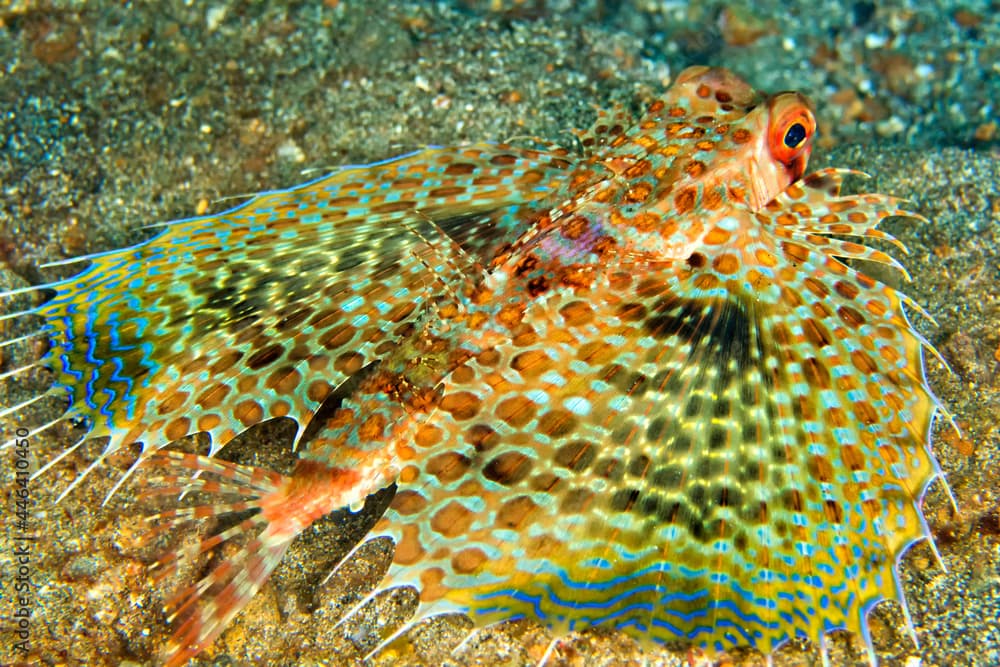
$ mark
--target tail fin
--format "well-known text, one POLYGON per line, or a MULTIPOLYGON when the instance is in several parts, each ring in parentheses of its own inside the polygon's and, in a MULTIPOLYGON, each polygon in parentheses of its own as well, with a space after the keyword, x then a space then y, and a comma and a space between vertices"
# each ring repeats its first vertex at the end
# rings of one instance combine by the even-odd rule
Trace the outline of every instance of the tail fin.
POLYGON ((213 643, 229 623, 249 602, 268 579, 294 538, 320 516, 340 507, 354 494, 359 493, 351 471, 326 467, 302 460, 291 475, 285 476, 263 469, 226 462, 211 457, 161 450, 149 456, 142 465, 153 472, 144 478, 153 485, 144 491, 148 495, 208 494, 212 501, 159 512, 146 518, 149 529, 144 538, 146 542, 194 521, 252 511, 248 517, 185 550, 168 553, 151 566, 156 581, 160 582, 175 571, 179 564, 242 537, 246 539, 235 555, 217 563, 211 571, 195 583, 181 590, 165 603, 165 610, 175 629, 162 657, 167 667, 179 667, 213 643))

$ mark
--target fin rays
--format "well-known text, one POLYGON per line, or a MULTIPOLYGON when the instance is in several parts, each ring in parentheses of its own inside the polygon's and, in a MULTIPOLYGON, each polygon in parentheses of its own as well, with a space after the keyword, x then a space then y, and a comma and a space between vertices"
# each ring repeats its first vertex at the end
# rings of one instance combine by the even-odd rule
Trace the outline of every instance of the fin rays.
MULTIPOLYGON (((316 382, 338 384, 350 375, 339 368, 318 369, 317 352, 302 356, 298 350, 320 350, 330 340, 330 366, 351 365, 358 352, 378 359, 372 348, 413 317, 402 310, 426 299, 425 293, 436 281, 447 284, 459 277, 482 249, 508 234, 517 221, 492 219, 493 214, 546 192, 531 185, 476 186, 477 175, 535 169, 554 175, 566 166, 561 157, 536 151, 511 152, 506 147, 482 145, 460 149, 468 169, 453 177, 420 152, 365 166, 346 167, 293 189, 262 193, 228 212, 165 224, 160 234, 131 247, 83 256, 92 265, 76 276, 44 285, 6 291, 5 297, 48 289, 57 292, 49 302, 2 318, 37 315, 49 320, 43 333, 52 335, 57 345, 37 364, 57 366, 57 382, 75 390, 68 414, 91 416, 90 437, 110 435, 104 456, 135 440, 157 448, 189 433, 206 430, 212 433, 212 454, 249 425, 285 413, 299 422, 296 444, 323 391, 316 382), (414 198, 398 203, 388 198, 379 181, 413 184, 420 177, 428 192, 464 189, 476 196, 466 199, 414 198), (461 230, 461 246, 434 224, 438 218, 477 214, 476 232, 461 230), (273 395, 255 403, 237 404, 237 398, 265 380, 259 366, 266 364, 273 395), (229 371, 215 372, 216 393, 196 396, 187 387, 204 382, 202 369, 229 363, 229 371), (315 313, 292 342, 276 347, 291 319, 306 317, 315 313), (345 189, 355 178, 365 180, 368 193, 349 208, 345 189), (271 294, 274 280, 290 283, 265 306, 253 303, 257 292, 271 294), (200 425, 183 416, 220 400, 221 404, 200 425), (250 242, 266 247, 273 264, 259 260, 250 242), (321 269, 324 282, 311 289, 304 281, 321 269), (322 288, 340 279, 346 287, 339 295, 322 288), (274 354, 294 355, 283 369, 273 359, 274 354), (293 232, 283 214, 286 209, 299 218, 293 232), (246 361, 227 362, 233 350, 246 361), (257 330, 251 346, 239 343, 257 330), (267 403, 278 404, 277 414, 268 414, 267 403), (326 209, 325 197, 343 207, 326 209), (80 377, 90 377, 86 386, 77 383, 80 377), (238 330, 227 330, 240 317, 238 330), (352 329, 357 340, 345 342, 352 329), (332 242, 336 253, 323 252, 332 242), (368 322, 383 320, 375 329, 368 322)), ((42 396, 1 410, 0 417, 18 413, 42 396)), ((427 149, 444 157, 452 149, 427 149)))
MULTIPOLYGON (((747 379, 741 381, 755 388, 756 396, 742 398, 744 416, 739 418, 744 428, 755 425, 766 429, 756 439, 742 440, 739 458, 724 463, 717 474, 719 480, 735 479, 744 467, 757 477, 762 507, 768 506, 761 516, 764 527, 753 529, 759 531, 757 559, 763 558, 763 566, 750 591, 741 595, 763 595, 765 600, 794 599, 797 594, 804 608, 817 609, 822 589, 829 589, 827 582, 839 581, 833 565, 843 555, 849 554, 849 544, 861 547, 863 538, 873 542, 863 548, 885 557, 880 568, 884 583, 875 590, 861 588, 861 581, 871 574, 862 569, 850 570, 839 577, 847 594, 838 594, 836 614, 831 609, 821 615, 811 611, 807 614, 796 606, 797 617, 786 611, 780 615, 773 605, 751 606, 748 596, 746 606, 734 611, 732 586, 743 580, 742 570, 735 567, 731 556, 715 552, 697 562, 711 564, 708 571, 718 575, 706 588, 692 593, 696 598, 706 596, 700 607, 688 612, 695 618, 705 617, 710 627, 732 627, 749 622, 744 614, 755 613, 756 640, 745 634, 731 639, 736 642, 749 640, 768 653, 794 636, 820 638, 832 629, 840 627, 863 632, 866 626, 865 614, 868 607, 883 598, 900 599, 899 579, 895 574, 896 559, 909 543, 923 536, 924 531, 906 531, 910 538, 889 540, 889 533, 874 516, 874 528, 869 528, 862 539, 855 531, 855 523, 868 521, 860 517, 871 510, 867 505, 844 497, 842 488, 834 485, 831 491, 821 491, 819 480, 827 480, 826 464, 808 452, 828 452, 839 445, 818 438, 809 426, 799 426, 804 422, 819 418, 810 415, 820 406, 820 389, 827 385, 821 370, 808 370, 818 356, 816 351, 801 343, 791 344, 785 331, 798 322, 789 315, 772 315, 766 307, 750 300, 728 303, 704 297, 695 298, 689 303, 674 296, 689 288, 667 279, 657 292, 645 291, 643 303, 647 309, 662 313, 663 328, 656 333, 661 346, 649 352, 637 344, 642 338, 623 337, 629 344, 615 343, 615 353, 609 357, 619 360, 593 376, 584 376, 556 389, 550 386, 546 400, 558 405, 563 396, 578 395, 586 405, 600 405, 609 399, 601 399, 601 392, 628 375, 621 368, 641 369, 646 367, 668 369, 652 387, 646 386, 645 392, 683 398, 672 419, 694 418, 704 425, 703 438, 711 433, 716 420, 694 406, 700 396, 725 404, 739 396, 739 385, 725 379, 725 372, 743 373, 747 379), (776 534, 774 524, 776 518, 787 525, 794 541, 776 534), (771 472, 765 479, 765 472, 773 469, 792 477, 787 481, 772 482, 771 472), (820 499, 806 502, 805 487, 817 491, 820 499), (809 535, 824 534, 824 545, 813 546, 809 535), (724 372, 717 380, 705 374, 720 370, 724 372), (805 381, 814 384, 813 395, 804 392, 810 391, 805 381), (744 345, 725 350, 724 345, 744 345), (732 371, 725 371, 728 364, 735 364, 732 371)), ((554 587, 559 580, 552 579, 553 568, 566 567, 559 576, 564 578, 572 568, 575 596, 599 595, 596 600, 608 599, 608 610, 619 599, 634 599, 635 613, 643 613, 645 625, 635 626, 636 634, 643 635, 664 615, 655 608, 660 602, 640 603, 645 597, 638 582, 635 589, 619 588, 621 598, 606 598, 606 594, 582 591, 597 591, 609 575, 602 569, 617 561, 619 555, 612 543, 631 544, 626 520, 620 519, 622 528, 610 530, 594 564, 581 568, 578 564, 582 555, 561 556, 559 540, 567 540, 572 544, 585 544, 588 536, 575 524, 567 523, 559 538, 547 544, 539 536, 552 533, 535 533, 540 541, 529 553, 513 556, 508 538, 494 537, 485 542, 478 535, 486 531, 491 513, 473 521, 466 531, 471 541, 486 550, 488 563, 502 563, 508 558, 524 561, 525 565, 514 570, 518 579, 518 602, 534 599, 534 615, 544 622, 561 626, 552 616, 561 612, 538 608, 546 596, 555 596, 552 592, 545 593, 530 581, 551 581, 554 587), (572 561, 574 566, 557 564, 572 561)), ((643 384, 638 379, 631 389, 622 389, 622 397, 611 400, 611 405, 620 405, 594 424, 616 442, 621 462, 643 459, 656 462, 664 453, 655 454, 640 445, 642 428, 647 428, 666 405, 655 406, 632 389, 643 384), (627 432, 622 430, 631 420, 638 422, 627 432)), ((909 337, 907 364, 895 370, 899 379, 906 378, 906 384, 898 387, 888 374, 879 374, 876 382, 888 392, 903 392, 904 398, 922 410, 931 400, 921 368, 912 365, 919 360, 911 353, 923 344, 906 322, 895 292, 877 284, 847 266, 842 273, 854 278, 861 287, 882 300, 888 295, 887 314, 880 322, 891 322, 899 338, 909 337)), ((434 512, 462 516, 449 508, 457 499, 430 476, 399 487, 402 492, 413 492, 423 497, 428 509, 426 515, 405 518, 407 524, 435 521, 434 512)), ((487 507, 499 517, 500 511, 521 498, 529 498, 542 524, 564 521, 562 517, 549 517, 541 508, 546 501, 520 484, 494 497, 492 493, 483 497, 487 507)), ((445 569, 445 581, 467 581, 450 570, 448 564, 424 555, 428 560, 418 565, 391 569, 388 586, 417 582, 419 573, 435 568, 445 569)), ((718 526, 718 533, 708 533, 724 542, 733 539, 732 531, 743 528, 726 507, 726 496, 723 490, 721 505, 716 514, 733 523, 707 524, 703 530, 697 519, 688 518, 686 526, 693 536, 712 525, 718 526)), ((918 489, 924 482, 922 469, 900 470, 900 489, 905 497, 904 504, 918 514, 918 489), (921 484, 910 484, 910 476, 921 484)), ((431 554, 457 547, 445 527, 432 531, 420 531, 420 553, 431 554)), ((461 600, 475 611, 483 604, 476 596, 501 599, 513 609, 519 606, 510 602, 510 592, 496 590, 497 586, 484 584, 477 591, 462 590, 461 600)), ((923 443, 925 438, 922 427, 914 423, 904 423, 901 430, 892 431, 885 421, 872 430, 881 437, 923 443)), ((652 567, 652 590, 673 591, 678 586, 669 568, 652 567)), ((855 247, 834 245, 817 256, 845 254, 882 261, 883 257, 855 247)), ((692 499, 703 492, 691 486, 699 477, 686 478, 695 463, 689 460, 680 471, 680 477, 667 488, 693 489, 692 499)), ((559 609, 584 624, 598 620, 578 601, 559 609)), ((646 463, 637 483, 647 485, 649 497, 655 499, 664 492, 650 488, 653 480, 664 475, 646 463)), ((541 408, 522 402, 518 408, 503 416, 512 423, 521 423, 541 408)), ((682 440, 683 435, 671 435, 685 444, 671 452, 667 459, 705 456, 694 449, 694 442, 682 440)), ((522 455, 518 446, 500 444, 489 451, 494 462, 522 455)), ((385 534, 408 540, 407 555, 412 553, 413 537, 400 534, 394 526, 405 519, 391 512, 385 534)), ((703 631, 698 624, 684 617, 678 624, 690 628, 688 638, 697 641, 703 631)), ((638 264, 633 267, 604 267, 609 273, 618 269, 631 275, 642 276, 651 273, 638 264)), ((541 450, 534 456, 534 467, 544 469, 549 445, 532 444, 541 450)), ((887 454, 875 453, 873 466, 896 470, 887 454)), ((434 613, 443 601, 425 603, 414 622, 434 613)), ((489 567, 480 576, 484 582, 500 574, 499 565, 489 567)), ((662 427, 656 427, 661 435, 653 439, 653 447, 669 446, 662 427)), ((609 612, 609 618, 618 615, 617 624, 627 631, 631 629, 621 612, 609 612)), ((471 455, 459 447, 451 454, 446 454, 453 441, 446 441, 441 455, 471 455)), ((551 330, 561 324, 550 316, 544 326, 551 330)), ((738 427, 728 427, 728 437, 740 439, 738 427)), ((665 563, 683 558, 673 548, 665 563)), ((621 502, 627 511, 635 501, 624 495, 621 502)), ((852 437, 844 436, 846 445, 862 435, 857 430, 852 437)), ((519 364, 518 371, 531 378, 529 368, 519 364)), ((845 357, 850 357, 851 347, 838 348, 845 357)), ((679 504, 665 516, 677 518, 679 504)), ((610 493, 616 488, 631 494, 628 487, 614 486, 605 493, 610 493)), ((567 367, 568 358, 558 360, 557 367, 567 367)), ((502 365, 510 362, 503 354, 516 354, 511 351, 501 354, 502 365)), ((550 314, 560 307, 556 304, 543 311, 550 314)), ((572 330, 566 337, 580 336, 582 331, 572 330)), ((430 460, 434 460, 435 450, 424 453, 430 460)), ((546 422, 550 427, 558 431, 558 422, 546 422)), ((520 519, 524 525, 531 524, 531 518, 520 519)), ((715 477, 700 477, 715 484, 715 477)), ((831 228, 830 234, 836 235, 843 232, 831 228)), ((592 303, 601 297, 588 295, 592 303)), ((718 494, 710 484, 706 491, 718 494)), ((800 240, 812 242, 804 233, 800 240)), ((565 493, 567 477, 561 479, 565 493)), ((831 344, 823 339, 818 347, 831 344)), ((926 450, 921 458, 931 459, 926 450)), ((718 638, 722 631, 717 629, 714 636, 718 638)), ((615 337, 606 333, 607 341, 615 337)), ((576 357, 586 362, 589 357, 576 357)), ((660 548, 673 543, 668 540, 660 548)), ((858 359, 855 364, 868 363, 858 359)), ((879 198, 877 205, 886 203, 879 198)), ((848 304, 848 296, 841 303, 848 304)), ((501 431, 500 442, 505 442, 501 431)), ((522 542, 517 548, 526 548, 522 542)))

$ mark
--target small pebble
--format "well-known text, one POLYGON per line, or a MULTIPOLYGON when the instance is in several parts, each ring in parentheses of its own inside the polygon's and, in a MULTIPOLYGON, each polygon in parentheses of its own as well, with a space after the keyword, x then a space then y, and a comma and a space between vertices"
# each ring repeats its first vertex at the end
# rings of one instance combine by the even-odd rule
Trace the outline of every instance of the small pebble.
POLYGON ((906 126, 902 120, 896 116, 891 116, 891 117, 876 124, 876 132, 883 137, 889 137, 898 134, 904 130, 906 126))
POLYGON ((207 9, 205 16, 206 28, 209 33, 214 32, 224 20, 229 8, 223 5, 217 5, 207 9))
POLYGON ((983 143, 991 141, 997 137, 998 129, 998 124, 992 121, 991 122, 983 123, 978 126, 977 127, 974 133, 975 140, 983 143))
POLYGON ((277 148, 277 155, 280 160, 297 163, 304 162, 306 158, 304 151, 293 140, 289 139, 281 143, 277 148))
POLYGON ((96 578, 106 567, 106 563, 103 558, 98 556, 86 555, 78 555, 69 562, 65 567, 63 571, 64 576, 70 580, 91 580, 96 578))

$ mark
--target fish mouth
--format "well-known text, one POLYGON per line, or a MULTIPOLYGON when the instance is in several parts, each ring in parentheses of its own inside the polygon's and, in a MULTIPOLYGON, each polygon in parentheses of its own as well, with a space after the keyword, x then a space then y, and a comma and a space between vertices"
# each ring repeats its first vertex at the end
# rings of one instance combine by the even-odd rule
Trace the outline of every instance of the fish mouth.
POLYGON ((754 213, 761 211, 776 197, 802 175, 793 178, 784 165, 772 160, 762 161, 756 158, 748 161, 747 173, 748 199, 747 204, 754 213))
POLYGON ((809 145, 787 164, 771 158, 765 151, 760 154, 769 156, 765 159, 757 158, 751 158, 746 169, 748 190, 747 195, 747 204, 754 213, 759 212, 763 209, 790 186, 801 179, 805 174, 812 149, 809 145))
POLYGON ((802 153, 795 158, 789 163, 784 165, 789 177, 789 185, 801 179, 805 174, 812 151, 811 145, 804 149, 802 153))

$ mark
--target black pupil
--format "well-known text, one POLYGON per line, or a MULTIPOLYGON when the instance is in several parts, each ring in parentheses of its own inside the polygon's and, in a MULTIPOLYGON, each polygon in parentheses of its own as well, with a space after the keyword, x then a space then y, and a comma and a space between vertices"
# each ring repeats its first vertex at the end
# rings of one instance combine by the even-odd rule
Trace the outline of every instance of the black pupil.
POLYGON ((806 136, 806 131, 804 127, 801 123, 796 123, 788 128, 784 137, 784 144, 790 148, 795 148, 800 145, 806 136))

